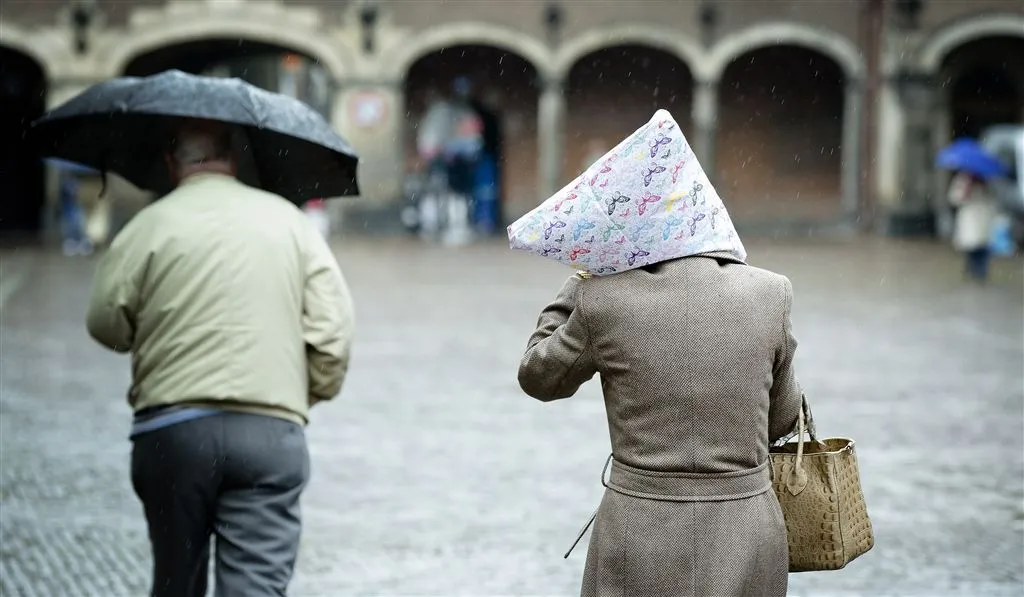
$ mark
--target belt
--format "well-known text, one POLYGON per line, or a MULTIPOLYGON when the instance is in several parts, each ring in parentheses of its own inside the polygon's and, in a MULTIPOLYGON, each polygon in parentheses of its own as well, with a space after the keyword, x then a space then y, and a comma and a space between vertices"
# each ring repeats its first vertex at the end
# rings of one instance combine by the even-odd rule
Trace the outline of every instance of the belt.
MULTIPOLYGON (((762 494, 771 488, 771 472, 769 460, 751 469, 725 473, 697 473, 652 471, 636 468, 614 460, 613 455, 609 455, 602 473, 602 484, 608 489, 617 493, 643 499, 678 502, 703 502, 739 500, 762 494), (612 473, 607 475, 609 467, 612 473)), ((567 558, 596 519, 596 509, 564 557, 567 558)))

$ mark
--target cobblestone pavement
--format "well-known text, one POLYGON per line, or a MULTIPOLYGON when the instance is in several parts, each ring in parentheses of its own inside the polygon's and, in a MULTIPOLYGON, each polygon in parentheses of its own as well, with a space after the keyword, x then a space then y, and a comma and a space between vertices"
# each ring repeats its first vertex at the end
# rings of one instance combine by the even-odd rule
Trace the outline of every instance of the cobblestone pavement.
MULTIPOLYGON (((554 295, 568 271, 535 257, 510 253, 499 241, 461 249, 443 249, 400 240, 340 242, 338 253, 358 303, 358 335, 350 379, 340 400, 317 408, 309 429, 314 475, 303 503, 306 528, 292 594, 299 597, 365 595, 577 595, 585 549, 563 561, 562 554, 601 497, 599 475, 609 448, 598 383, 590 383, 576 398, 544 406, 522 395, 514 378, 518 359, 540 308, 554 295)), ((1022 431, 1024 388, 1024 295, 1020 259, 998 262, 995 281, 985 289, 964 284, 956 256, 940 245, 871 240, 750 242, 752 262, 789 275, 795 283, 799 370, 822 433, 857 438, 865 491, 878 537, 876 549, 840 572, 793 575, 792 596, 1021 596, 1024 579, 1024 491, 1022 431)), ((37 251, 3 252, 0 276, 2 395, 0 399, 0 533, 0 594, 12 597, 119 597, 145 594, 149 562, 141 512, 128 483, 128 410, 124 403, 129 361, 92 345, 82 326, 92 262, 37 251)))

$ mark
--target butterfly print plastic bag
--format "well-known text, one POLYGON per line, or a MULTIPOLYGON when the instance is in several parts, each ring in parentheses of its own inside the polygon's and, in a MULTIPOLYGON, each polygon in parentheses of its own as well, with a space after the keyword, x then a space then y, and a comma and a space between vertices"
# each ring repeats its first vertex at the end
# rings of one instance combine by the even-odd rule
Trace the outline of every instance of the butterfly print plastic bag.
POLYGON ((596 275, 608 275, 671 259, 709 252, 725 252, 744 262, 746 253, 722 201, 694 155, 679 126, 667 110, 658 110, 651 120, 623 141, 560 191, 508 227, 510 248, 534 253, 596 275))

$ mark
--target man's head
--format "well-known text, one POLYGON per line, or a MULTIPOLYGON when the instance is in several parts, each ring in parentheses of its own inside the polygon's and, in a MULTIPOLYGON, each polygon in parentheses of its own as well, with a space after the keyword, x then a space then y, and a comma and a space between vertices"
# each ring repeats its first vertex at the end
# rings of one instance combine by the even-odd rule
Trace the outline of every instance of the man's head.
POLYGON ((175 186, 191 175, 205 172, 222 174, 233 176, 237 176, 237 165, 233 152, 231 126, 213 121, 194 119, 180 119, 174 123, 165 155, 171 179, 175 186))

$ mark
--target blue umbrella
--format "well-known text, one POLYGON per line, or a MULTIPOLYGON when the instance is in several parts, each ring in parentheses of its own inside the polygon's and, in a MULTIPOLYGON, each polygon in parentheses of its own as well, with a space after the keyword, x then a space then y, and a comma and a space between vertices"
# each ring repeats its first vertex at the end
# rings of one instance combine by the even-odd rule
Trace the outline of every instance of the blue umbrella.
POLYGON ((939 152, 936 158, 936 166, 942 169, 968 172, 985 179, 1007 174, 1008 168, 995 157, 989 153, 973 139, 967 138, 961 138, 939 152))

